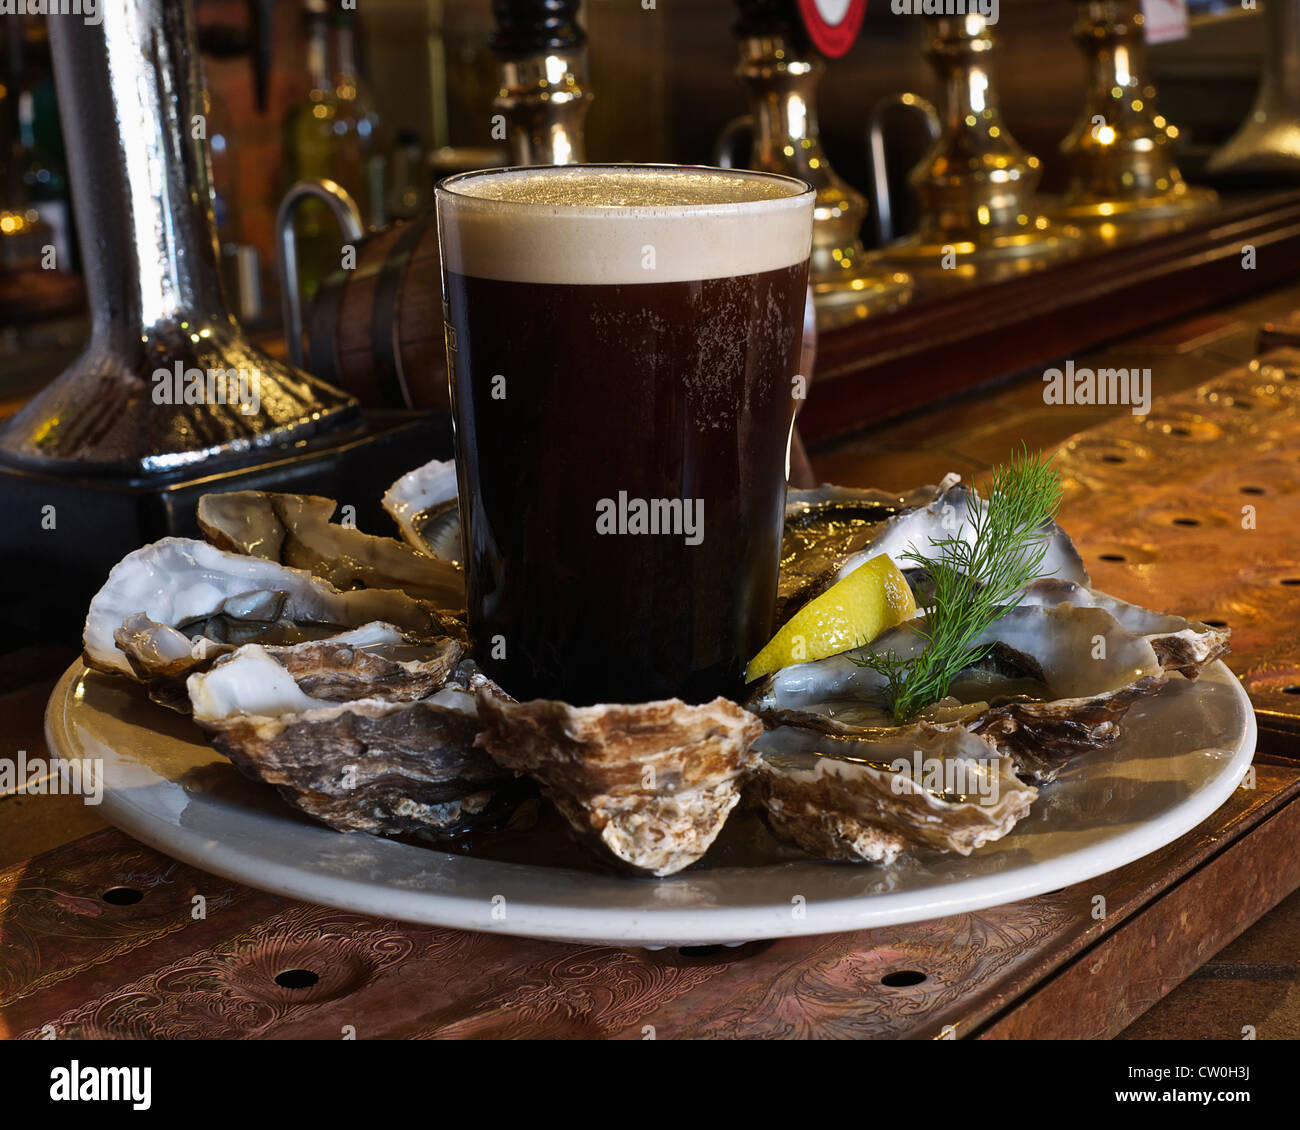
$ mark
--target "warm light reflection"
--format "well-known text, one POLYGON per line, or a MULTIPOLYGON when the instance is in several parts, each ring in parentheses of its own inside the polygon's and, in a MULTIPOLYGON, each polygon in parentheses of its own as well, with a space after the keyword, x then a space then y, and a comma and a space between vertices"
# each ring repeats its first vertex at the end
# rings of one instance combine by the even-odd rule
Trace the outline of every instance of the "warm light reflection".
POLYGON ((567 61, 562 57, 552 55, 545 58, 544 65, 547 83, 557 86, 563 82, 568 70, 567 61))
POLYGON ((1129 86, 1133 81, 1131 69, 1129 52, 1127 46, 1121 43, 1115 45, 1113 55, 1116 78, 1116 82, 1121 86, 1129 86))
POLYGON ((787 123, 787 135, 793 137, 803 137, 807 132, 807 107, 805 101, 797 95, 789 98, 786 105, 787 123))
POLYGON ((573 163, 573 151, 567 135, 561 130, 555 130, 552 135, 552 151, 554 163, 563 165, 573 163))

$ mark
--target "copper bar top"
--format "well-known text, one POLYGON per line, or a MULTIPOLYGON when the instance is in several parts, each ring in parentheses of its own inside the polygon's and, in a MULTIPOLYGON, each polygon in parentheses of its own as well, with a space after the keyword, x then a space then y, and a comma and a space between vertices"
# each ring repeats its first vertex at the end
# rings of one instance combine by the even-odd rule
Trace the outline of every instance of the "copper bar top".
MULTIPOLYGON (((1235 937, 1300 886, 1300 749, 1297 608, 1300 448, 1300 352, 1280 351, 1251 364, 1259 322, 1300 305, 1299 288, 1075 360, 1075 365, 1138 365, 1152 369, 1152 411, 1046 404, 1039 372, 813 455, 820 476, 831 481, 903 488, 955 469, 974 481, 1019 443, 1058 449, 1067 489, 1061 520, 1078 541, 1098 586, 1121 597, 1198 618, 1222 619, 1234 628, 1232 657, 1265 722, 1254 789, 1243 788, 1207 823, 1162 850, 1106 876, 1015 904, 915 925, 741 946, 653 951, 541 942, 402 924, 285 900, 198 872, 107 829, 73 798, 7 796, 0 803, 0 958, 0 1032, 10 1036, 188 1036, 315 1037, 598 1036, 637 1038, 780 1036, 994 1037, 1008 1035, 1114 1036, 1190 975, 1132 1029, 1145 1035, 1260 1036, 1294 1034, 1300 1007, 1276 986, 1279 968, 1295 979, 1297 895, 1233 943, 1235 937), (1104 920, 1090 913, 1097 893, 1109 904, 1104 920), (1214 1001, 1199 1013, 1183 1001, 1214 1001)), ((19 749, 41 750, 40 711, 50 681, 36 680, 0 698, 19 749)))

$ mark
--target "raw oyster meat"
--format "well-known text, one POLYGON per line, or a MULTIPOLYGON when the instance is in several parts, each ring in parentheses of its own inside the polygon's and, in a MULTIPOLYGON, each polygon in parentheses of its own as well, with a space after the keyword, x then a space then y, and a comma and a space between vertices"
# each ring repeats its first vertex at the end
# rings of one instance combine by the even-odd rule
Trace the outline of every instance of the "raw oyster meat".
MULTIPOLYGON (((1114 691, 1144 677, 1162 674, 1161 663, 1149 640, 1124 629, 1110 612, 1101 607, 1078 607, 1067 602, 1053 606, 1029 604, 1010 609, 971 642, 973 646, 994 645, 991 661, 965 673, 983 701, 988 695, 1024 693, 1032 684, 1049 699, 1073 699, 1114 691)), ((886 677, 855 660, 865 653, 894 652, 904 658, 913 658, 925 650, 925 617, 917 617, 881 634, 868 646, 828 658, 783 668, 760 683, 749 705, 765 712, 811 709, 819 704, 844 704, 826 711, 832 719, 847 711, 877 721, 886 718, 882 696, 886 677)), ((963 683, 960 675, 954 691, 963 683)))
MULTIPOLYGON (((917 570, 909 556, 912 552, 930 560, 937 552, 936 542, 956 537, 973 544, 975 535, 972 519, 987 512, 988 503, 971 488, 961 483, 957 474, 949 474, 941 483, 929 504, 903 510, 886 520, 880 530, 862 548, 845 559, 834 574, 834 580, 841 579, 871 558, 883 554, 888 555, 917 587, 917 570)), ((1042 537, 1047 544, 1041 572, 1055 579, 1088 586, 1090 579, 1081 557, 1068 536, 1056 522, 1043 526, 1042 537)), ((923 594, 918 594, 918 604, 925 604, 923 594)))
POLYGON ((1021 604, 1053 607, 1068 602, 1077 607, 1097 607, 1108 611, 1124 629, 1143 637, 1151 644, 1165 672, 1178 672, 1194 680, 1205 665, 1219 659, 1229 651, 1230 630, 1187 620, 1172 614, 1156 612, 1072 582, 1046 577, 1026 587, 1021 597, 1021 604))
MULTIPOLYGON (((335 829, 386 834, 412 832, 449 834, 463 829, 488 807, 509 776, 473 744, 479 728, 475 693, 467 685, 474 675, 460 664, 462 645, 449 637, 414 646, 394 626, 376 623, 324 640, 275 648, 252 643, 218 659, 208 671, 191 674, 187 687, 195 720, 209 735, 213 746, 248 776, 275 786, 288 803, 335 829)), ((478 693, 488 698, 492 692, 480 682, 478 693)))
POLYGON ((89 607, 83 639, 86 664, 94 669, 126 675, 151 685, 166 702, 168 693, 187 672, 209 665, 215 657, 254 640, 272 644, 290 644, 329 636, 378 619, 419 638, 446 635, 456 624, 431 606, 396 590, 366 589, 344 592, 303 570, 289 568, 261 558, 226 552, 203 541, 168 537, 132 552, 116 565, 89 607))
POLYGON ((391 538, 377 537, 330 521, 338 504, 333 500, 316 496, 248 491, 203 494, 198 503, 197 521, 207 540, 219 548, 305 569, 342 590, 361 588, 398 589, 447 609, 463 609, 465 604, 464 576, 453 562, 434 559, 391 538))
POLYGON ((777 602, 776 623, 782 623, 830 582, 843 562, 879 534, 886 521, 906 511, 922 507, 934 500, 940 489, 932 485, 923 486, 902 496, 876 490, 858 490, 825 484, 815 490, 787 490, 777 602))
MULTIPOLYGON (((1120 721, 1134 701, 1157 690, 1163 680, 1178 671, 1191 677, 1227 649, 1227 633, 1168 615, 1150 612, 1067 582, 1043 580, 1026 587, 1021 604, 1004 614, 973 642, 992 646, 987 658, 956 677, 948 698, 923 710, 913 725, 953 721, 996 742, 999 751, 1015 758, 1019 772, 1037 782, 1050 781, 1072 757, 1115 740, 1120 721)), ((910 727, 894 727, 883 697, 885 677, 856 661, 864 651, 914 657, 925 648, 923 616, 884 633, 864 649, 783 669, 758 685, 748 705, 770 725, 792 724, 829 734, 869 740, 891 739, 910 727)))
POLYGON ((450 460, 430 462, 404 475, 388 489, 382 500, 383 507, 397 524, 404 540, 421 553, 450 562, 458 562, 462 553, 455 462, 450 460))
POLYGON ((479 712, 485 726, 476 743, 504 767, 532 776, 577 833, 598 840, 618 859, 657 876, 671 875, 701 858, 720 831, 757 759, 750 746, 762 731, 762 724, 738 705, 723 698, 691 707, 677 699, 643 704, 572 707, 559 701, 541 700, 511 704, 479 692, 479 712))
POLYGON ((869 740, 831 737, 798 726, 782 726, 760 737, 756 748, 762 753, 756 780, 773 831, 817 856, 888 864, 907 848, 926 848, 968 854, 985 843, 1002 837, 1029 811, 1038 791, 1018 778, 1012 760, 999 754, 993 742, 956 724, 922 723, 869 740))

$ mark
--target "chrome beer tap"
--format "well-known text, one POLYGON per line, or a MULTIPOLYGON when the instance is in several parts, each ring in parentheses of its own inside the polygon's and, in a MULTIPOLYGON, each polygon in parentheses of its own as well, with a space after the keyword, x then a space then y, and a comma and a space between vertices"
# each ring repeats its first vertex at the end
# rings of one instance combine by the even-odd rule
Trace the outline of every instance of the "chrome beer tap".
POLYGON ((49 15, 50 39, 91 317, 91 339, 80 357, 15 415, 0 437, 0 460, 42 471, 138 476, 174 472, 304 440, 355 416, 353 398, 261 351, 248 340, 227 307, 220 272, 194 15, 190 0, 98 0, 95 24, 73 13, 49 15))

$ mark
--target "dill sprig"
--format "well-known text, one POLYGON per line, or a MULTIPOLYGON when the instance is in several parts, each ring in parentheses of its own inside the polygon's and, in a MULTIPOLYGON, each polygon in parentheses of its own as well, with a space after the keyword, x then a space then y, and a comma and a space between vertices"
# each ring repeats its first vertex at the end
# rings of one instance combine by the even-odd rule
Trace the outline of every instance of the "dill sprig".
POLYGON ((945 697, 956 675, 985 657, 992 645, 973 642, 1015 603, 1020 590, 1038 578, 1050 543, 1043 527, 1054 518, 1062 495, 1060 477, 1046 458, 1023 447, 1006 464, 996 467, 989 481, 986 509, 965 518, 974 536, 969 541, 960 536, 961 518, 952 537, 933 540, 933 558, 912 549, 903 555, 899 567, 914 566, 927 572, 933 593, 927 615, 916 629, 925 643, 924 650, 910 659, 893 651, 877 654, 865 650, 851 659, 880 673, 886 680, 885 690, 896 725, 908 720, 927 705, 945 697))

